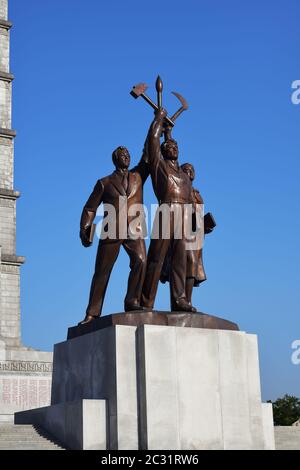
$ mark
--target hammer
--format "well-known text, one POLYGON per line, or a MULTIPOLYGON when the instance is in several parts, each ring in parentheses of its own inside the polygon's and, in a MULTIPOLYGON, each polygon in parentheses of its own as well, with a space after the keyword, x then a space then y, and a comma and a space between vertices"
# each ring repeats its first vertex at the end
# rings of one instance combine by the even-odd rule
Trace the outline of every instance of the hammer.
MULTIPOLYGON (((130 93, 133 97, 136 99, 141 96, 153 109, 157 111, 159 108, 145 93, 148 87, 146 84, 142 83, 138 84, 139 85, 134 86, 130 93)), ((167 115, 165 119, 171 127, 174 127, 174 123, 167 115)))

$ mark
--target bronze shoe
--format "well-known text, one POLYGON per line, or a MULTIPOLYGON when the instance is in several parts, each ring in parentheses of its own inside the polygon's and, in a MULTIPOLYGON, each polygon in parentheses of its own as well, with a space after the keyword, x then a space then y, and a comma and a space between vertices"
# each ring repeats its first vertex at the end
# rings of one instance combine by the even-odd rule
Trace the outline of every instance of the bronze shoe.
POLYGON ((82 325, 87 324, 93 321, 98 317, 90 315, 89 315, 85 315, 87 316, 82 321, 78 323, 78 325, 82 325))
POLYGON ((138 304, 128 304, 126 305, 125 306, 125 312, 144 311, 149 311, 149 309, 138 304))
POLYGON ((198 310, 185 300, 181 299, 172 305, 172 311, 178 311, 196 313, 197 311, 198 310))

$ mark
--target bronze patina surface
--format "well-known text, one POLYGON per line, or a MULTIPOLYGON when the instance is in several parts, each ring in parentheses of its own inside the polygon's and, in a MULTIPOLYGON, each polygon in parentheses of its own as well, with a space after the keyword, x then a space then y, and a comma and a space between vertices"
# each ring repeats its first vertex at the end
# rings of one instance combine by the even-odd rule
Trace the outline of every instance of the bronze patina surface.
POLYGON ((68 340, 74 338, 102 329, 112 326, 119 325, 135 326, 146 325, 158 325, 184 327, 229 330, 239 330, 238 324, 218 317, 203 313, 175 312, 153 311, 141 311, 139 312, 123 312, 96 318, 91 322, 68 328, 68 340))

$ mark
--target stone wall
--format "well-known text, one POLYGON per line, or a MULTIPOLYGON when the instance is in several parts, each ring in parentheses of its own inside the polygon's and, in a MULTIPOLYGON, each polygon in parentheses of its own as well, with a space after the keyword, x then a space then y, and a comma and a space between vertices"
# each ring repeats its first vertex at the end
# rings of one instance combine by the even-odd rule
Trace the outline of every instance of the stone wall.
POLYGON ((52 358, 53 354, 33 351, 17 351, 17 357, 13 360, 0 360, 0 422, 7 421, 13 421, 13 413, 17 411, 47 406, 50 401, 51 388, 52 358))
POLYGON ((275 426, 274 431, 275 429, 275 440, 276 450, 300 450, 300 426, 275 426))
POLYGON ((6 198, 0 198, 0 225, 1 229, 0 236, 0 244, 2 247, 2 253, 9 254, 15 254, 16 244, 16 234, 15 236, 16 228, 16 204, 15 200, 6 198))
POLYGON ((10 31, 5 28, 1 27, 0 30, 0 71, 8 73, 9 71, 9 32, 10 31))
POLYGON ((0 0, 0 18, 3 19, 7 20, 8 10, 8 0, 0 0))
POLYGON ((6 264, 2 262, 1 265, 1 306, 0 329, 0 336, 5 338, 7 345, 14 346, 18 346, 20 343, 20 267, 12 265, 6 264))
POLYGON ((12 139, 5 137, 0 137, 0 170, 1 168, 0 175, 0 188, 12 190, 13 186, 13 159, 14 143, 12 139))
POLYGON ((11 91, 12 87, 11 86, 11 82, 6 80, 1 80, 0 83, 0 127, 2 128, 6 128, 10 129, 11 127, 11 91))

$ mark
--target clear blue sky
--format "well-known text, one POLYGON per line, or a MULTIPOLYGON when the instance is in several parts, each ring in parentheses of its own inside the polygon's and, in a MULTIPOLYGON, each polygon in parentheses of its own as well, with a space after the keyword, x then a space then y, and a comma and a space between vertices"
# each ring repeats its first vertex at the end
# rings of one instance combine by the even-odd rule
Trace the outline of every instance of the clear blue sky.
MULTIPOLYGON (((27 256, 21 279, 22 309, 22 331, 24 344, 51 351, 53 343, 66 339, 67 328, 83 318, 93 269, 96 247, 85 249, 79 244, 78 229, 81 209, 96 180, 112 171, 111 152, 117 145, 127 145, 134 161, 139 160, 145 136, 152 114, 144 102, 133 100, 128 94, 133 84, 144 80, 151 86, 149 92, 154 98, 154 82, 158 72, 165 82, 164 105, 173 113, 179 105, 170 92, 176 89, 188 99, 191 108, 178 121, 174 135, 179 142, 181 162, 193 162, 197 176, 196 184, 219 225, 205 243, 205 259, 208 281, 195 291, 194 304, 202 311, 236 321, 242 330, 259 335, 263 399, 276 398, 286 392, 300 396, 300 366, 291 365, 291 341, 300 338, 299 239, 300 107, 291 103, 291 83, 300 78, 299 39, 300 3, 296 0, 274 1, 193 0, 166 2, 75 0, 10 0, 10 19, 15 23, 11 35, 11 70, 15 75, 13 99, 13 126, 18 133, 15 143, 15 188, 23 193, 17 209, 17 254, 27 256)), ((115 266, 105 302, 104 314, 122 311, 128 272, 128 257, 123 252, 115 266)), ((168 309, 169 295, 167 286, 160 286, 156 304, 157 309, 168 309)), ((149 181, 146 186, 145 197, 147 203, 156 201, 149 181)))

